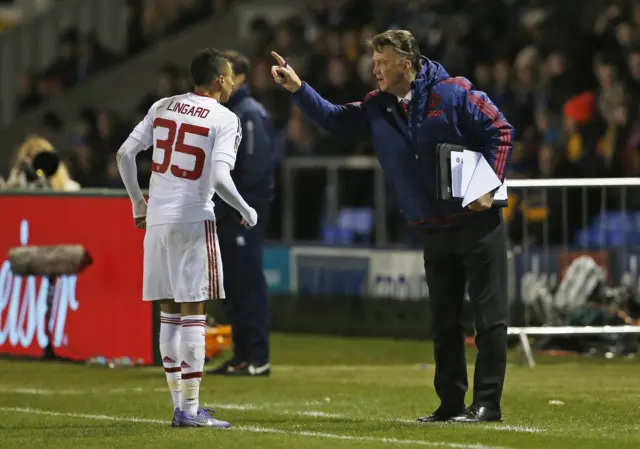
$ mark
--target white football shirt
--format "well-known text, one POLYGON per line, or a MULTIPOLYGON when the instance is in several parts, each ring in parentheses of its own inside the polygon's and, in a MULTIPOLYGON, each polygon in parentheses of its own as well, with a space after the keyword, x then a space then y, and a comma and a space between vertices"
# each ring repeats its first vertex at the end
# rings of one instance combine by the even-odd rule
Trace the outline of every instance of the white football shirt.
POLYGON ((153 146, 153 160, 146 223, 150 225, 170 223, 189 223, 215 219, 213 199, 214 193, 213 167, 216 161, 225 161, 234 167, 239 143, 242 137, 241 122, 236 115, 213 98, 193 93, 179 95, 161 99, 152 106, 145 117, 132 132, 130 136, 147 146, 153 146))

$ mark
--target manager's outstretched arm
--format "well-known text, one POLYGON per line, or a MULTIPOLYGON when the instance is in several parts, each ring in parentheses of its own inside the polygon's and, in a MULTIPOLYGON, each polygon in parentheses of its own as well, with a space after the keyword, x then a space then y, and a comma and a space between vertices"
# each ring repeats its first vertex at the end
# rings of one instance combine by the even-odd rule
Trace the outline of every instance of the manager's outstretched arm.
POLYGON ((345 105, 335 105, 324 99, 309 85, 301 80, 291 66, 276 52, 271 52, 278 65, 272 66, 271 72, 275 81, 294 94, 292 98, 294 103, 299 107, 301 111, 322 128, 332 133, 357 138, 366 138, 369 134, 369 130, 366 115, 364 102, 356 102, 345 105))

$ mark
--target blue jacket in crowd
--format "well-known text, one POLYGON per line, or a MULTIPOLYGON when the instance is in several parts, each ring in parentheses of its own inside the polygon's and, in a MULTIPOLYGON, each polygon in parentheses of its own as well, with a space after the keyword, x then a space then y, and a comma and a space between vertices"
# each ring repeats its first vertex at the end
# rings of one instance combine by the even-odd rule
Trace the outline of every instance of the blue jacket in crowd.
MULTIPOLYGON (((257 210, 259 218, 267 214, 274 195, 274 171, 275 167, 274 136, 274 128, 270 115, 263 106, 252 97, 248 87, 244 85, 234 93, 225 106, 237 115, 241 121, 242 127, 242 139, 238 149, 235 166, 232 172, 232 177, 239 192, 249 205, 257 210)), ((216 195, 214 198, 216 219, 220 222, 229 217, 233 209, 216 195)))
POLYGON ((330 132, 354 138, 370 138, 390 188, 394 191, 400 208, 406 220, 412 224, 428 227, 447 225, 473 213, 458 203, 439 200, 437 194, 436 159, 436 148, 439 143, 463 145, 475 151, 481 151, 500 179, 504 180, 511 153, 514 130, 484 92, 477 91, 466 78, 452 78, 440 64, 423 57, 423 67, 411 85, 411 96, 408 121, 401 115, 398 97, 378 90, 369 93, 363 101, 344 105, 335 105, 325 100, 310 86, 303 82, 302 86, 293 96, 294 103, 307 115, 321 127, 330 132))

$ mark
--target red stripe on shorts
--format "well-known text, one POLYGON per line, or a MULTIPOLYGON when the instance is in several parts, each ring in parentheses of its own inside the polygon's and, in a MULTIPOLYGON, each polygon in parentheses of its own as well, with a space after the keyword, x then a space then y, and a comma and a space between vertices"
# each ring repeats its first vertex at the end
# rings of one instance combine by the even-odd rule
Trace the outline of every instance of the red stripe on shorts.
POLYGON ((219 299, 220 295, 219 287, 220 287, 218 268, 218 251, 216 243, 216 226, 215 221, 211 221, 213 230, 212 235, 213 257, 214 266, 215 274, 215 280, 214 291, 215 295, 213 299, 219 299))
POLYGON ((208 280, 208 293, 209 299, 213 299, 213 266, 212 268, 213 250, 211 244, 211 221, 205 221, 205 233, 207 253, 207 258, 208 280))

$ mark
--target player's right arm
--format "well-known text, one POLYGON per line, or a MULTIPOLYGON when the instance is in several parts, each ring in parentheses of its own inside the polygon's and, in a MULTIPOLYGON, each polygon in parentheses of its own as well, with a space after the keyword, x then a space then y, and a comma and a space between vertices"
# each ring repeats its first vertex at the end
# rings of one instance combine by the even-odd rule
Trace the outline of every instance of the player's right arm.
POLYGON ((229 110, 223 121, 218 128, 217 126, 212 154, 214 184, 214 188, 217 194, 228 204, 235 209, 241 214, 243 221, 248 227, 252 227, 256 225, 258 220, 257 214, 255 210, 249 206, 239 193, 231 176, 231 171, 235 165, 238 147, 242 138, 242 129, 240 119, 229 110))
POLYGON ((294 94, 292 98, 294 103, 299 107, 301 111, 322 128, 332 133, 359 139, 369 137, 369 127, 364 102, 357 102, 340 105, 333 104, 326 100, 309 85, 301 80, 288 63, 276 52, 271 52, 278 65, 272 66, 271 72, 275 81, 294 94))
POLYGON ((142 121, 137 125, 119 149, 116 156, 117 165, 122 179, 126 189, 132 202, 134 219, 137 227, 144 228, 146 225, 145 221, 147 209, 147 205, 138 183, 137 174, 136 158, 137 154, 151 147, 153 142, 153 123, 152 112, 155 108, 155 103, 142 121))

